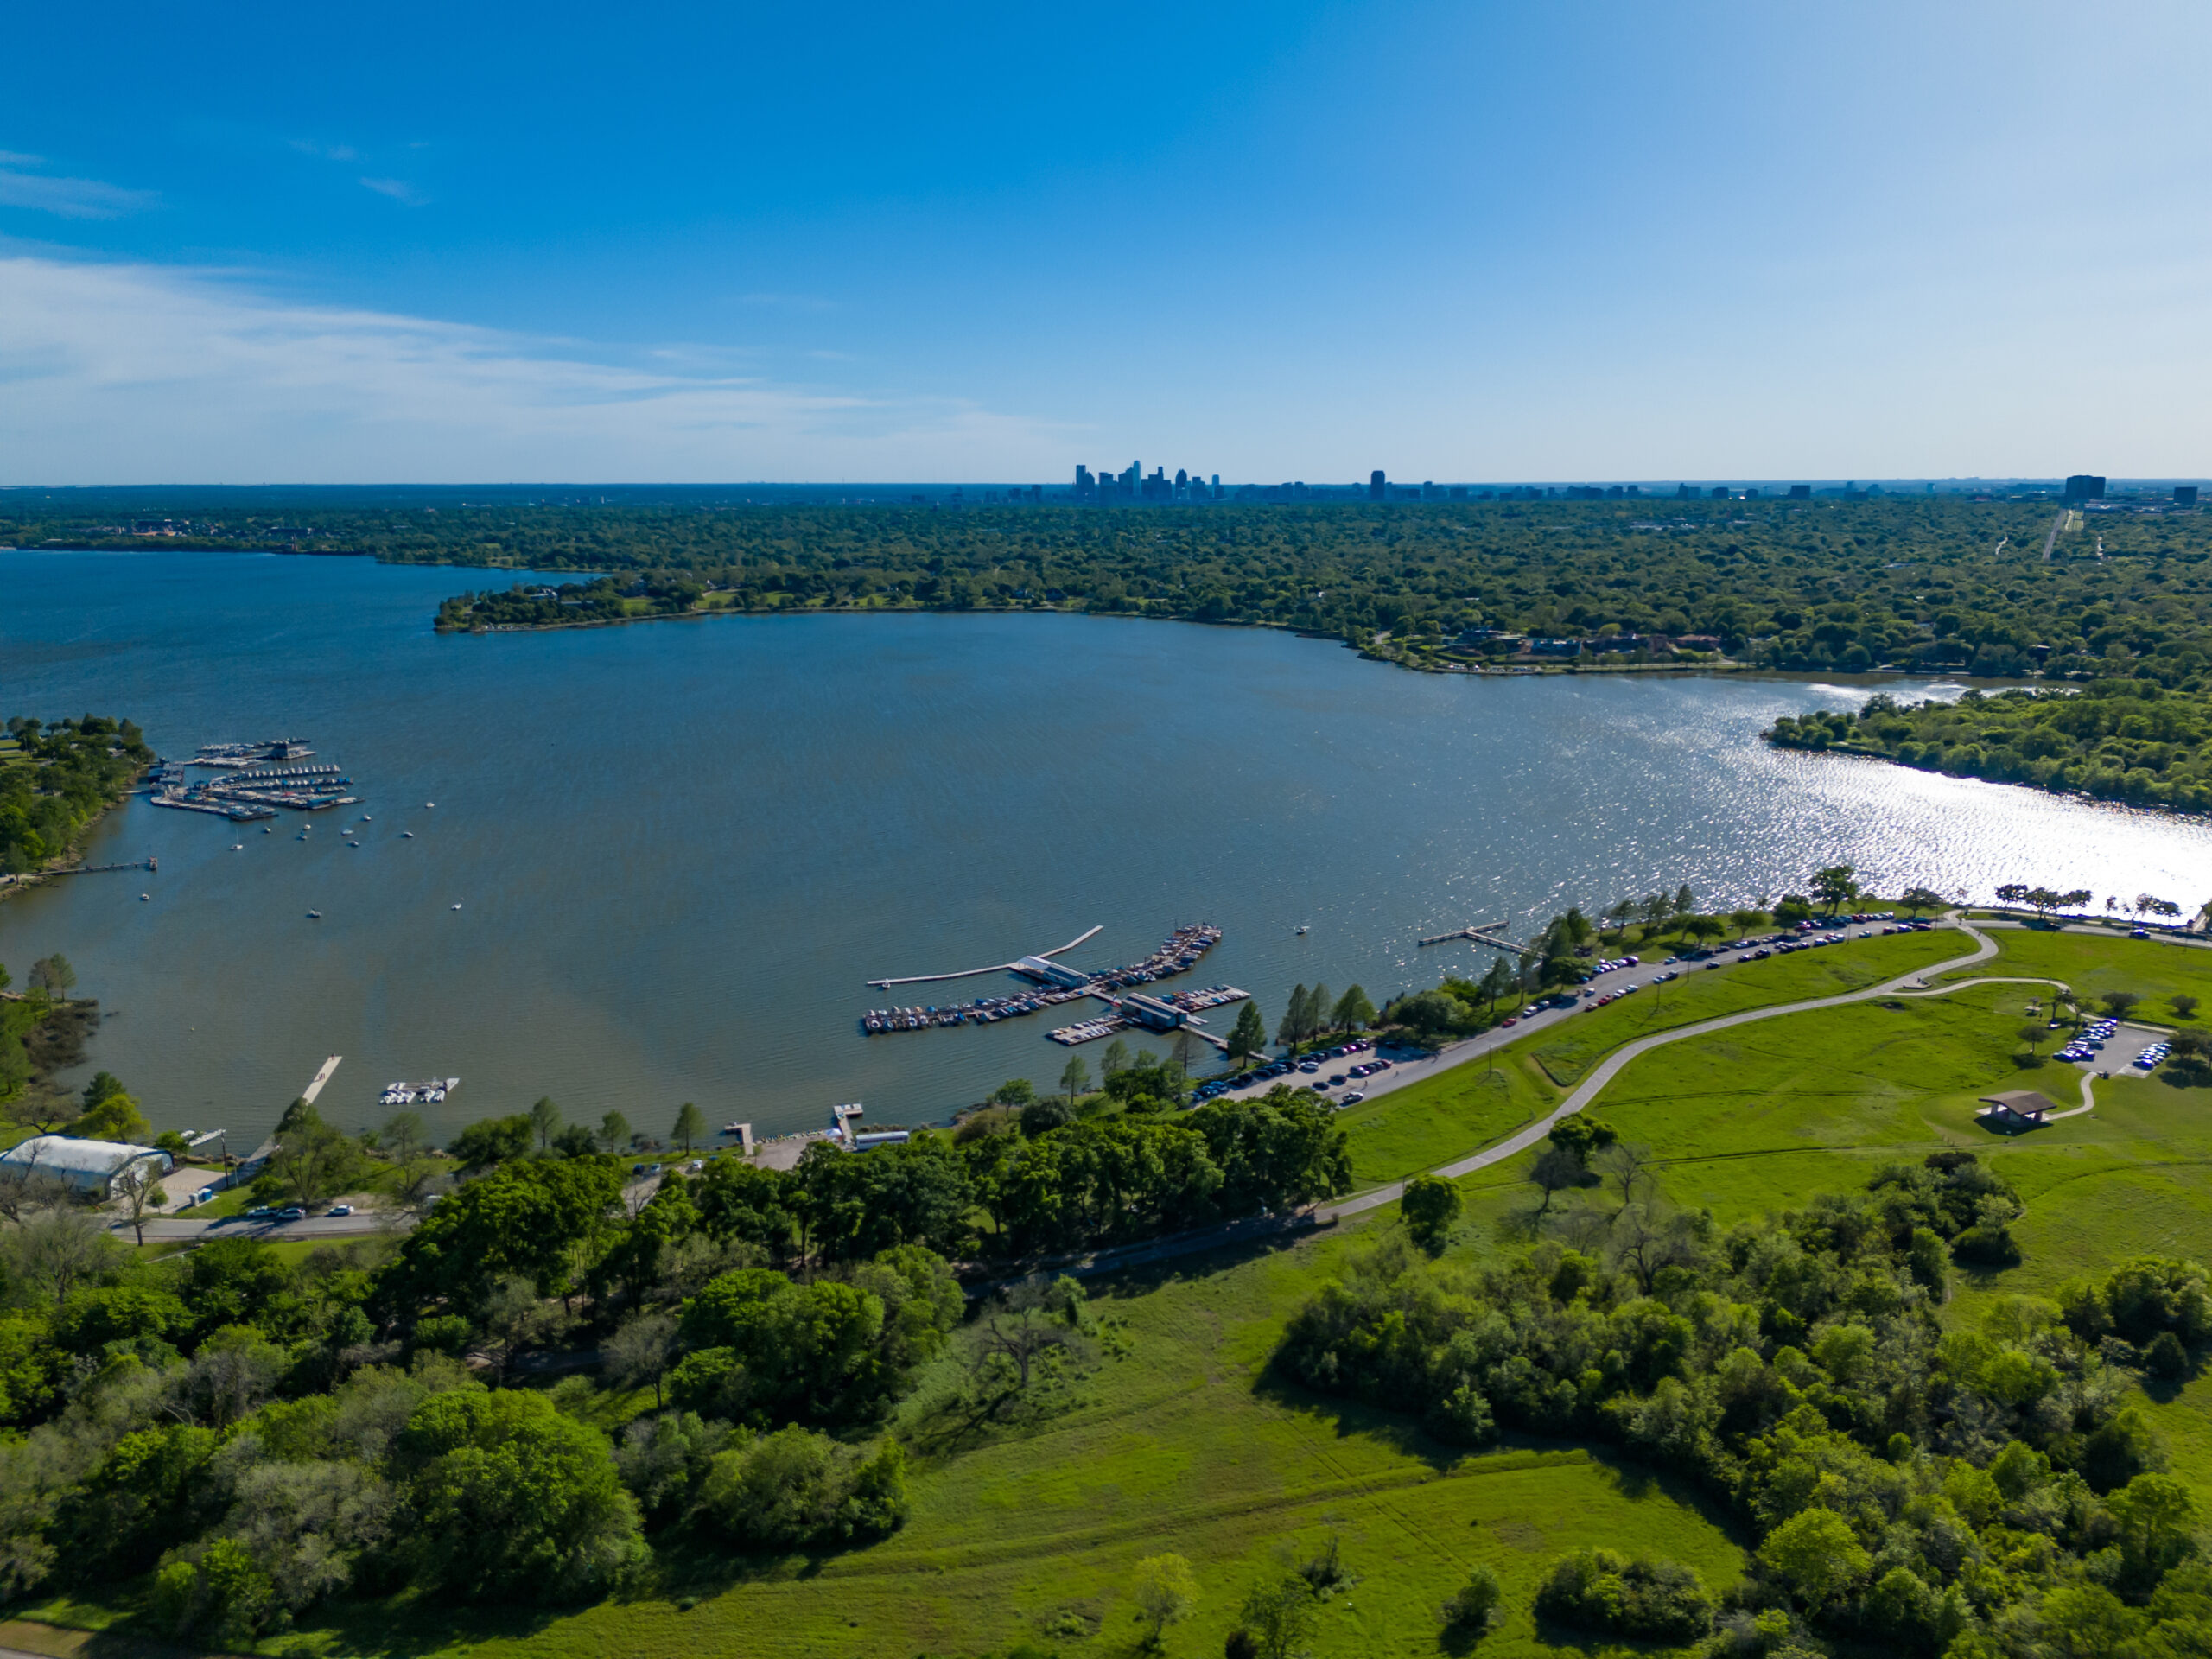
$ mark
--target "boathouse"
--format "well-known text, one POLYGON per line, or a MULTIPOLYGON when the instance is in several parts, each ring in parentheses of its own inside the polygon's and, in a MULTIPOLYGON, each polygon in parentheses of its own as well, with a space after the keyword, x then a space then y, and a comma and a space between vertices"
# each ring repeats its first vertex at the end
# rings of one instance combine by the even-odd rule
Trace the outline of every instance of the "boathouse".
POLYGON ((174 1164, 169 1154, 153 1147, 50 1135, 33 1136, 0 1154, 0 1174, 23 1179, 35 1173, 54 1178, 79 1190, 107 1196, 114 1179, 137 1164, 151 1162, 156 1176, 168 1174, 174 1164))
POLYGON ((1183 1027, 1187 1018, 1184 1010, 1166 1000, 1139 993, 1133 993, 1122 998, 1117 1006, 1126 1018, 1153 1031, 1163 1032, 1183 1027))
POLYGON ((1071 988, 1079 988, 1090 982, 1090 976, 1042 957, 1028 956, 1020 958, 1014 965, 1014 971, 1039 982, 1071 988))

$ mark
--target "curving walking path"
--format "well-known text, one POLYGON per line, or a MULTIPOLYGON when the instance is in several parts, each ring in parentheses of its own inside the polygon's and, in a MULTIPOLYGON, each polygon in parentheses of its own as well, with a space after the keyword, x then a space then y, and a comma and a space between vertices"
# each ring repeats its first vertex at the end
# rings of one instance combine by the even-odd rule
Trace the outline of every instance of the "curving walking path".
MULTIPOLYGON (((1932 988, 1926 982, 1931 975, 1952 972, 1986 960, 1999 953, 1999 942, 1962 918, 1955 924, 1978 943, 1974 951, 1860 991, 1738 1012, 1637 1039, 1611 1052, 1552 1113, 1490 1147, 1426 1173, 1446 1179, 1457 1179, 1516 1155, 1543 1140, 1560 1120, 1588 1106, 1625 1067, 1647 1052, 1669 1044, 1766 1020, 1884 997, 1942 995, 1988 983, 2060 983, 2041 976, 1984 976, 1932 988)), ((1326 1222, 1364 1212, 1402 1198, 1407 1185, 1402 1180, 1313 1211, 1316 1221, 1326 1222)), ((2082 1081, 2083 1106, 2054 1116, 2070 1116, 2092 1109, 2094 1104, 2087 1075, 2082 1081)))

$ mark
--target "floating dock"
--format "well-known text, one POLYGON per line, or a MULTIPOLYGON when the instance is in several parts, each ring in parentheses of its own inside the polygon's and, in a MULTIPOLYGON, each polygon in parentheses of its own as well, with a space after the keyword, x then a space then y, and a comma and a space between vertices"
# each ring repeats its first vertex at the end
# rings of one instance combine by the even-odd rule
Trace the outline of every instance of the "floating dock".
POLYGON ((1498 931, 1503 925, 1478 925, 1419 939, 1417 943, 1421 947, 1465 940, 1517 954, 1528 948, 1506 938, 1498 931))
POLYGON ((315 754, 305 739, 286 739, 245 744, 204 744, 188 765, 211 768, 226 768, 246 766, 266 762, 282 762, 308 758, 315 754))
POLYGON ((241 822, 270 818, 280 808, 312 813, 359 803, 349 792, 351 780, 337 765, 296 766, 278 764, 312 756, 303 740, 283 740, 261 744, 205 746, 189 766, 219 769, 223 775, 198 782, 188 778, 183 766, 164 762, 154 771, 150 799, 156 806, 207 813, 241 822))
POLYGON ((379 1103, 385 1106, 442 1103, 449 1092, 459 1086, 461 1078, 455 1077, 416 1083, 396 1082, 387 1084, 379 1097, 379 1103))
MULTIPOLYGON (((1200 923, 1178 928, 1148 957, 1139 963, 1106 970, 1078 970, 1053 960, 1101 931, 1095 927, 1068 945, 995 968, 927 978, 947 979, 992 972, 1008 972, 1033 981, 1033 986, 1011 995, 981 998, 959 1005, 910 1007, 871 1010, 859 1022, 866 1034, 995 1022, 1090 996, 1118 1007, 1115 994, 1189 970, 1222 938, 1221 929, 1200 923)), ((1248 995, 1227 986, 1196 995, 1217 996, 1217 1001, 1198 1005, 1210 1007, 1248 995)), ((916 979, 869 982, 877 986, 918 982, 916 979)))
MULTIPOLYGON (((1018 962, 934 975, 871 980, 868 982, 874 988, 887 989, 897 985, 931 982, 987 975, 994 973, 1018 971, 1018 962)), ((1020 958, 1019 962, 1048 960, 1064 954, 1081 945, 1103 930, 1103 925, 1095 925, 1067 944, 1051 950, 1037 953, 1037 957, 1020 958)))

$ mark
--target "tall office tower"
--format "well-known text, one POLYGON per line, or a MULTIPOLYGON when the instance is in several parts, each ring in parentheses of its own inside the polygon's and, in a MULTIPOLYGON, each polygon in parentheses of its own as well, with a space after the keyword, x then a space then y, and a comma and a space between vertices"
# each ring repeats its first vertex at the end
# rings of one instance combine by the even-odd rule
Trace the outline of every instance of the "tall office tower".
POLYGON ((1179 468, 1173 481, 1178 496, 1186 493, 1189 482, 1189 476, 1186 470, 1179 468))
POLYGON ((1211 478, 1213 499, 1218 500, 1224 498, 1220 474, 1212 474, 1211 478))
POLYGON ((2096 475, 2071 475, 2066 481, 2064 498, 2069 500, 2091 499, 2102 499, 2105 495, 2107 481, 2106 477, 2096 475))
POLYGON ((1077 501, 1091 499, 1096 495, 1096 485, 1087 467, 1078 463, 1075 469, 1074 493, 1077 501))
POLYGON ((1380 502, 1386 499, 1386 479, 1384 470, 1376 469, 1371 473, 1367 498, 1372 502, 1380 502))

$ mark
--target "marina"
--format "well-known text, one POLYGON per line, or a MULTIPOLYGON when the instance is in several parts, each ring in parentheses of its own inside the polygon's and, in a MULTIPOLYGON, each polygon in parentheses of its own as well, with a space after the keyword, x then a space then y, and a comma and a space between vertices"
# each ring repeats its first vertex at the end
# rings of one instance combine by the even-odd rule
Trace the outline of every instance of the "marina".
POLYGON ((276 764, 310 758, 314 753, 302 740, 283 740, 257 744, 204 745, 193 760, 182 764, 162 763, 151 773, 149 798, 154 806, 216 815, 235 822, 251 822, 276 817, 279 809, 314 813, 358 803, 358 798, 347 792, 352 781, 340 766, 276 764), (187 767, 214 768, 223 775, 202 780, 190 778, 187 767))
MULTIPOLYGON (((1113 1014, 1072 1024, 1048 1033, 1065 1046, 1091 1040, 1135 1023, 1161 1030, 1185 1024, 1198 1011, 1245 998, 1249 993, 1224 985, 1164 998, 1116 995, 1166 977, 1189 971, 1223 937, 1220 928, 1198 923, 1176 928, 1151 955, 1137 963, 1110 969, 1085 971, 1053 960, 1102 931, 1096 927, 1058 950, 1021 957, 998 969, 972 970, 933 978, 968 977, 976 973, 1007 972, 1031 981, 1035 988, 951 1005, 932 1005, 870 1010, 859 1021, 865 1034, 995 1023, 1082 998, 1098 998, 1114 1009, 1113 1014)), ((870 981, 876 986, 919 982, 916 980, 870 981)))

